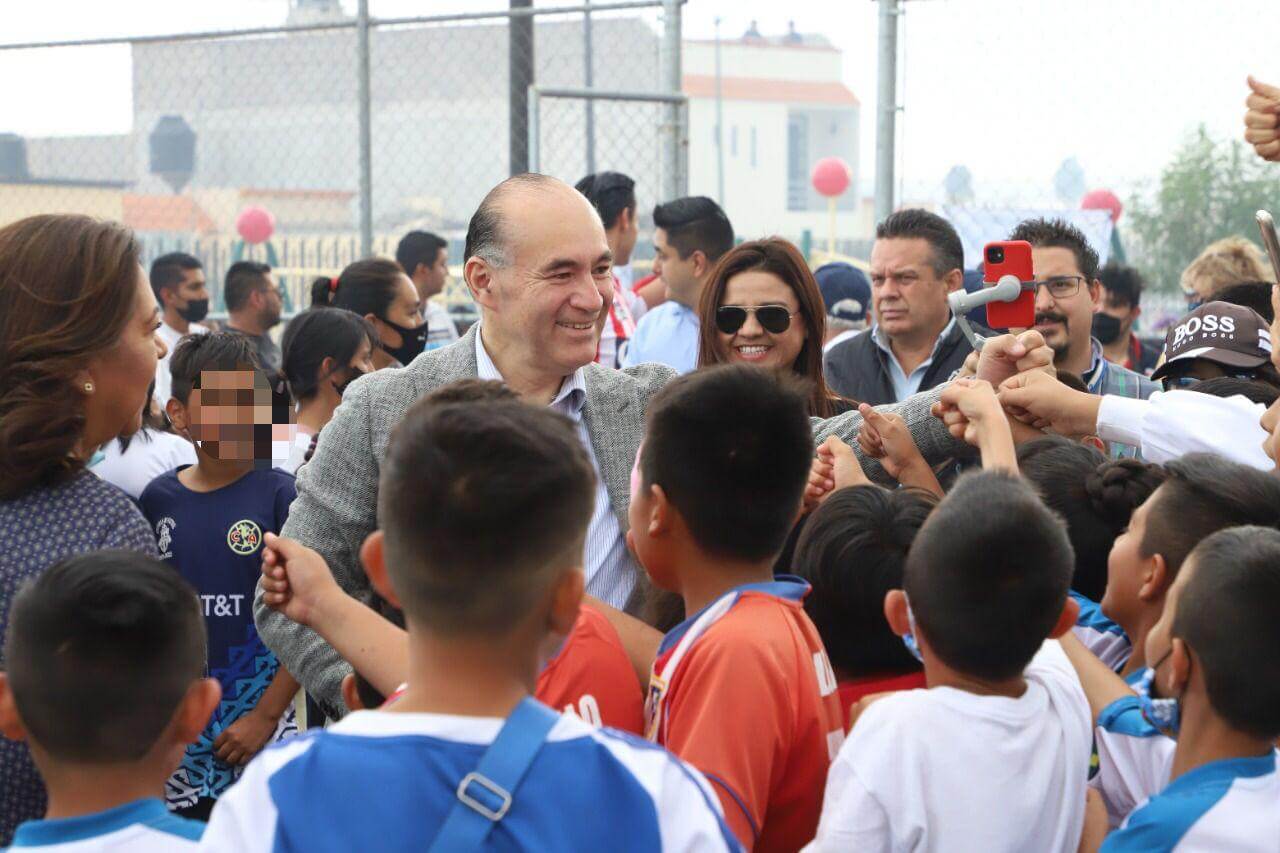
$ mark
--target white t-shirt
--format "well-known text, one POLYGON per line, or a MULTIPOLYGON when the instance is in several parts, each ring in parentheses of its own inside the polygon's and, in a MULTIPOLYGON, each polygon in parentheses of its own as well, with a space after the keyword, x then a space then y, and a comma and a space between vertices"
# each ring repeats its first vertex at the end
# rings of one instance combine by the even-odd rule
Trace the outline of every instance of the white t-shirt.
MULTIPOLYGON (((171 357, 178 343, 184 335, 167 324, 162 322, 157 332, 166 345, 167 350, 165 358, 158 360, 154 397, 162 411, 172 395, 171 388, 171 376, 169 366, 171 357)), ((190 323, 188 334, 205 334, 210 330, 206 327, 196 323, 190 323)))
POLYGON ((66 818, 35 820, 21 824, 17 830, 10 850, 37 850, 41 853, 177 853, 196 850, 206 824, 172 815, 161 800, 148 798, 134 801, 97 813, 66 818))
POLYGON ((1097 419, 1097 436, 1106 441, 1123 443, 1138 447, 1146 461, 1160 465, 1191 452, 1212 452, 1242 464, 1268 471, 1277 467, 1261 448, 1268 436, 1259 423, 1267 408, 1242 396, 1222 398, 1190 390, 1155 392, 1147 401, 1108 395, 1102 397, 1097 419))
POLYGON ((116 486, 136 500, 140 498, 142 492, 153 479, 182 465, 196 464, 197 458, 194 446, 186 438, 166 432, 147 431, 134 435, 126 451, 121 451, 119 441, 113 440, 103 450, 104 458, 89 469, 101 479, 116 486))
POLYGON ((989 853, 1004 851, 1076 851, 1081 836, 1091 742, 1091 712, 1076 675, 1057 641, 1047 641, 1026 669, 1027 689, 1020 698, 981 696, 947 687, 904 691, 872 704, 856 723, 830 770, 817 837, 806 851, 983 851, 989 853))

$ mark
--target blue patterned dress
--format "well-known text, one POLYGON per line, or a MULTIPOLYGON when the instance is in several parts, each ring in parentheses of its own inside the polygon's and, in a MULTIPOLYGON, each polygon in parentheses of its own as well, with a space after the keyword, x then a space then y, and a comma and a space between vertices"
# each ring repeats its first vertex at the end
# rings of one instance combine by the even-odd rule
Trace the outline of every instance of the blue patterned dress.
MULTIPOLYGON (((68 482, 49 487, 37 488, 13 500, 0 500, 0 637, 7 631, 9 605, 21 585, 64 558, 89 551, 106 548, 123 548, 156 556, 156 539, 136 505, 121 491, 88 472, 81 472, 68 482)), ((42 817, 46 806, 45 790, 25 745, 0 737, 0 847, 8 844, 18 823, 42 817)), ((0 668, 4 663, 0 648, 0 668)))

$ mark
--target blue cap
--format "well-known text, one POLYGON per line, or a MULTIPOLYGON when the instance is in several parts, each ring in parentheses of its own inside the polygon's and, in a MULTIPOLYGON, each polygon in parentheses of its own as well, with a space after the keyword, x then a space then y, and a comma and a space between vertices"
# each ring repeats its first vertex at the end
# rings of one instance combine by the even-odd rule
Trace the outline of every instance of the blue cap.
POLYGON ((863 271, 846 262, 831 262, 820 267, 814 272, 828 316, 852 322, 866 322, 871 302, 871 289, 869 280, 863 271))

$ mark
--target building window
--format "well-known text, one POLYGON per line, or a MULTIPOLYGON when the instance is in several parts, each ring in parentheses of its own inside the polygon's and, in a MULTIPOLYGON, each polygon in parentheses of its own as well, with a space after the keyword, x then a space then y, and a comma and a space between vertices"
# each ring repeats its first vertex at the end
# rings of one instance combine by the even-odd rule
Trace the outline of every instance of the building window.
POLYGON ((788 149, 787 153, 788 173, 788 210, 801 211, 808 209, 809 183, 809 135, 808 116, 801 114, 791 114, 788 119, 788 149))
POLYGON ((731 127, 730 142, 730 155, 736 157, 738 154, 738 128, 736 125, 731 127))
POLYGON ((757 128, 753 125, 750 129, 750 166, 754 169, 757 165, 757 128))

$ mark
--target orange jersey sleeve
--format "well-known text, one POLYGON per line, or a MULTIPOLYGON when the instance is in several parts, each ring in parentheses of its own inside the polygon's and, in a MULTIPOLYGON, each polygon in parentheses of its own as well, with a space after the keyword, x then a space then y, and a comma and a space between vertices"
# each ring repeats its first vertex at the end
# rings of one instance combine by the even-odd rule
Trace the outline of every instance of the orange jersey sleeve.
POLYGON ((611 727, 639 735, 644 731, 643 693, 634 668, 614 628, 602 614, 589 606, 584 605, 565 643, 539 674, 535 694, 536 698, 557 710, 570 711, 594 725, 611 727))
POLYGON ((763 595, 745 595, 691 647, 665 691, 659 739, 669 749, 704 773, 720 796, 728 824, 747 849, 795 851, 815 837, 829 763, 844 736, 834 679, 816 632, 798 604, 763 595))

